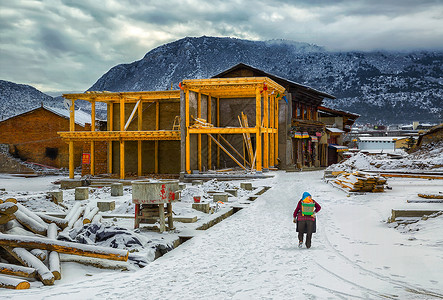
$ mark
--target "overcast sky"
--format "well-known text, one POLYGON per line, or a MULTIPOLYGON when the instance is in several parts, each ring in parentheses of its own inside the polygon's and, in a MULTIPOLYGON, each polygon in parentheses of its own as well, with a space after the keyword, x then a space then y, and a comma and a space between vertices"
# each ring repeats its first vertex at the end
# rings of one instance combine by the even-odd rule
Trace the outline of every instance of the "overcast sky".
POLYGON ((122 63, 129 63, 142 58, 144 54, 156 47, 189 36, 208 36, 231 37, 254 40, 285 39, 316 44, 332 50, 361 50, 365 51, 377 49, 398 50, 429 49, 443 50, 443 0, 264 0, 258 1, 236 0, 43 0, 0 0, 0 79, 31 85, 44 92, 59 91, 84 91, 113 66, 122 63))

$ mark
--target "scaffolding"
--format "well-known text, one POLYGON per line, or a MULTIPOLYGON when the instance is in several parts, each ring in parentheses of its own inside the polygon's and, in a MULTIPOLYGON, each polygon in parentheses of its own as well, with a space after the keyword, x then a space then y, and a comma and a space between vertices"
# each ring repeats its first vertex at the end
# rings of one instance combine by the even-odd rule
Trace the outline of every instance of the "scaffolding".
POLYGON ((182 121, 182 133, 185 145, 185 150, 182 156, 184 155, 184 171, 190 175, 195 164, 197 170, 202 171, 202 136, 207 134, 207 167, 211 170, 212 162, 212 141, 218 146, 216 162, 218 169, 220 165, 220 150, 224 151, 237 165, 246 170, 262 171, 262 168, 267 168, 277 165, 278 149, 278 100, 284 96, 285 89, 268 77, 247 77, 243 78, 225 78, 205 79, 183 80, 180 86, 183 90, 184 98, 184 117, 182 121), (232 99, 240 100, 245 99, 253 100, 255 119, 255 127, 249 127, 246 115, 241 112, 239 127, 224 126, 220 122, 220 112, 223 101, 232 101, 232 99), (231 145, 226 140, 222 135, 243 135, 243 156, 231 145), (192 121, 202 120, 202 108, 204 103, 207 110, 204 114, 208 117, 205 121, 212 126, 193 126, 192 121), (229 145, 236 155, 243 159, 244 165, 223 146, 222 141, 229 145), (197 162, 191 166, 191 148, 197 155, 197 162), (252 149, 251 134, 255 139, 255 150, 252 149), (197 136, 197 147, 191 141, 193 136, 197 136), (204 94, 206 102, 201 102, 204 94), (213 111, 215 107, 215 121, 213 117, 213 111), (194 119, 192 112, 197 114, 194 119), (215 104, 212 98, 216 98, 215 104))
MULTIPOLYGON (((158 142, 166 140, 175 140, 180 141, 181 137, 180 130, 174 127, 173 130, 160 130, 159 125, 160 103, 167 102, 180 102, 180 90, 169 90, 167 91, 129 92, 90 92, 75 94, 65 94, 62 96, 70 102, 70 131, 57 133, 69 144, 69 177, 74 179, 74 142, 90 142, 91 151, 91 156, 90 160, 91 170, 91 175, 95 175, 94 143, 100 141, 105 141, 110 142, 115 141, 119 142, 120 154, 120 178, 125 179, 125 141, 137 141, 138 176, 142 176, 142 141, 155 141, 155 151, 154 159, 155 173, 158 173, 158 142), (84 100, 91 103, 91 132, 83 132, 75 131, 74 121, 75 119, 74 104, 76 100, 84 100), (107 112, 108 118, 107 131, 96 131, 96 102, 102 102, 107 104, 107 112), (143 103, 155 104, 155 130, 143 130, 143 103), (118 130, 114 130, 114 104, 119 104, 119 126, 118 130), (126 120, 125 113, 126 104, 133 104, 134 106, 129 117, 126 120), (135 130, 130 130, 130 126, 132 121, 137 118, 137 125, 135 130)), ((108 172, 112 174, 112 159, 113 153, 111 143, 108 143, 108 172)))

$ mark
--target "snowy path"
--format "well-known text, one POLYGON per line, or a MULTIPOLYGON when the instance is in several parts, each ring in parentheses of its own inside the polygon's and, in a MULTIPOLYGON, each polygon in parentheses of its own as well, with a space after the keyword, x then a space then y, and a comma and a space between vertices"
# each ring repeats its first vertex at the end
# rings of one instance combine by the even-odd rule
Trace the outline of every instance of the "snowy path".
POLYGON ((100 277, 96 276, 74 283, 19 292, 8 292, 7 295, 19 299, 40 299, 178 299, 382 299, 406 299, 443 298, 442 285, 443 256, 441 248, 441 237, 436 246, 419 249, 412 247, 416 241, 408 241, 406 237, 382 223, 390 209, 382 195, 367 195, 347 198, 344 193, 333 188, 321 180, 321 172, 301 173, 290 173, 278 172, 271 189, 261 196, 247 208, 188 241, 140 271, 135 273, 107 274, 100 277), (304 191, 309 191, 322 206, 318 219, 317 232, 313 237, 312 249, 298 249, 292 213, 298 199, 304 191), (426 257, 425 261, 419 258, 426 257))

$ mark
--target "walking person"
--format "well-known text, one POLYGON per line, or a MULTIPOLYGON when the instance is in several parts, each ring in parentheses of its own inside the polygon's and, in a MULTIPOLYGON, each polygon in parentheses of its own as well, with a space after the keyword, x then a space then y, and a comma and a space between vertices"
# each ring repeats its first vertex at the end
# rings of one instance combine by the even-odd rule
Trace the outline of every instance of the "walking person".
POLYGON ((296 231, 298 232, 299 246, 301 248, 303 244, 304 233, 306 233, 306 247, 309 248, 311 247, 311 243, 312 233, 316 233, 316 213, 320 211, 321 207, 312 197, 308 192, 304 192, 301 199, 298 203, 296 208, 293 214, 293 222, 296 223, 296 231))

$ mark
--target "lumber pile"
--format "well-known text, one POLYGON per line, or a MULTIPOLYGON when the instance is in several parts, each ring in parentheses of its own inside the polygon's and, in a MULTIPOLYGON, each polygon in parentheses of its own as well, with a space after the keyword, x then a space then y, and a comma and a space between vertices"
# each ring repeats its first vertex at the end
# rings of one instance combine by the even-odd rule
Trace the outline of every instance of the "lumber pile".
POLYGON ((29 279, 41 281, 45 285, 53 285, 55 280, 61 280, 60 253, 81 256, 119 261, 127 261, 129 252, 125 250, 63 241, 57 239, 59 233, 63 232, 67 233, 72 228, 81 227, 85 224, 99 221, 98 207, 82 206, 79 201, 69 210, 65 218, 60 218, 41 213, 35 213, 19 203, 13 197, 4 201, 0 199, 0 242, 1 258, 8 263, 0 263, 0 288, 21 289, 27 289, 31 287, 29 279), (25 279, 17 279, 18 276, 25 279), (20 232, 24 234, 15 234, 20 232), (8 231, 14 234, 7 233, 8 231))
POLYGON ((364 172, 358 171, 357 172, 349 173, 344 172, 339 174, 336 178, 331 181, 333 183, 337 185, 341 188, 349 192, 384 192, 384 187, 387 181, 384 177, 364 172))

